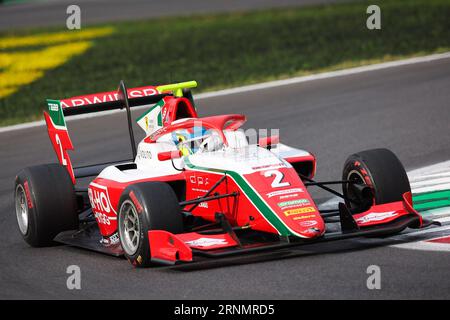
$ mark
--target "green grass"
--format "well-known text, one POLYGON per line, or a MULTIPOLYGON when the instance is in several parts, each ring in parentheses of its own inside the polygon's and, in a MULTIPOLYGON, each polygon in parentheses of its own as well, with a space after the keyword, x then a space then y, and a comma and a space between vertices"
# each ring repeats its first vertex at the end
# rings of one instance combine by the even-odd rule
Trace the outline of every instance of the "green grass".
MULTIPOLYGON (((382 30, 367 30, 366 25, 368 3, 344 4, 284 9, 264 11, 178 18, 167 18, 137 22, 114 23, 114 35, 95 40, 95 45, 84 54, 71 59, 64 65, 47 72, 44 78, 21 88, 17 93, 0 100, 0 125, 6 125, 39 118, 46 98, 62 98, 88 93, 115 90, 120 79, 124 79, 129 87, 151 84, 160 84, 195 79, 199 84, 198 92, 329 70, 450 50, 450 0, 424 0, 402 1, 377 1, 381 8, 382 30)), ((4 33, 0 36, 31 34, 50 30, 34 30, 4 33)))

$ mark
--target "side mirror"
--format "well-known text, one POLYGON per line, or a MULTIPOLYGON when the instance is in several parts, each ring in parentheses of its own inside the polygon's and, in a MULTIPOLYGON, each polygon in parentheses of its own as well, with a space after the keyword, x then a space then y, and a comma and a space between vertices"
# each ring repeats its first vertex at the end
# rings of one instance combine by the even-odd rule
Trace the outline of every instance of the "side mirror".
POLYGON ((177 151, 170 151, 162 152, 158 153, 158 160, 160 161, 164 161, 168 160, 181 158, 182 154, 180 150, 175 150, 177 151))
POLYGON ((279 137, 278 135, 276 136, 272 136, 259 138, 258 145, 261 147, 266 148, 270 150, 272 147, 273 146, 278 144, 279 142, 279 137))

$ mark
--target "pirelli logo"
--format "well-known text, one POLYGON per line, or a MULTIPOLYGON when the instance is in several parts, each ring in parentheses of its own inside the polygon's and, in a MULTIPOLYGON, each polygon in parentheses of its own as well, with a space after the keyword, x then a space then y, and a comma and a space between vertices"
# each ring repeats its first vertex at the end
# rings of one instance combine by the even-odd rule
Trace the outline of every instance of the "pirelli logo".
POLYGON ((315 208, 310 206, 311 207, 308 207, 292 209, 284 211, 285 216, 289 216, 301 214, 317 212, 315 208))

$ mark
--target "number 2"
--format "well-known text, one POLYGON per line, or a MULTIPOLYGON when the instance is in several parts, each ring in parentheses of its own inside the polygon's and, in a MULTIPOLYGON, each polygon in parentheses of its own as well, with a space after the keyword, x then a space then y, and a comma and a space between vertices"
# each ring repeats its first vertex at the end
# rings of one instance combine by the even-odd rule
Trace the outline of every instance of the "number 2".
POLYGON ((284 177, 283 173, 277 170, 269 170, 264 172, 264 176, 267 177, 275 176, 274 180, 272 181, 271 186, 272 188, 285 187, 290 186, 290 183, 288 182, 282 182, 282 181, 284 177))
POLYGON ((62 165, 66 166, 67 165, 67 161, 64 156, 63 147, 60 139, 58 134, 56 134, 55 137, 56 142, 60 149, 61 159, 62 165))

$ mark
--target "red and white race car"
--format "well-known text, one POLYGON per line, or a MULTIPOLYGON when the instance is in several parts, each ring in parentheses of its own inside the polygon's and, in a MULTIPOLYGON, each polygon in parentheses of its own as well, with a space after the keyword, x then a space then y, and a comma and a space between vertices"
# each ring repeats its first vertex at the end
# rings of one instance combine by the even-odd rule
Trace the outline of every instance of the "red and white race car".
POLYGON ((311 153, 282 144, 277 136, 260 137, 257 144, 250 144, 241 127, 247 119, 244 115, 232 114, 199 118, 189 88, 197 86, 195 81, 170 85, 141 87, 127 90, 122 81, 117 92, 100 93, 60 100, 48 100, 48 110, 45 115, 49 136, 59 160, 59 164, 47 164, 25 168, 16 176, 15 193, 15 208, 20 231, 26 242, 33 246, 47 246, 58 242, 119 256, 124 255, 134 266, 143 267, 153 263, 178 264, 281 249, 316 242, 342 239, 359 236, 383 236, 397 233, 406 228, 422 228, 435 222, 425 220, 413 209, 409 182, 403 166, 393 153, 385 149, 368 150, 350 156, 344 165, 342 181, 314 182, 316 159, 311 153), (73 168, 67 151, 74 149, 66 127, 65 116, 109 110, 126 108, 133 159, 73 168), (320 187, 344 199, 336 209, 320 210, 308 191, 308 187, 320 187), (145 138, 135 147, 130 108, 143 107, 147 110, 136 120, 145 132, 145 138), (340 231, 327 232, 328 222, 340 224, 340 231), (333 184, 343 186, 342 194, 327 186, 333 184), (88 187, 83 188, 77 181, 89 179, 88 187))

